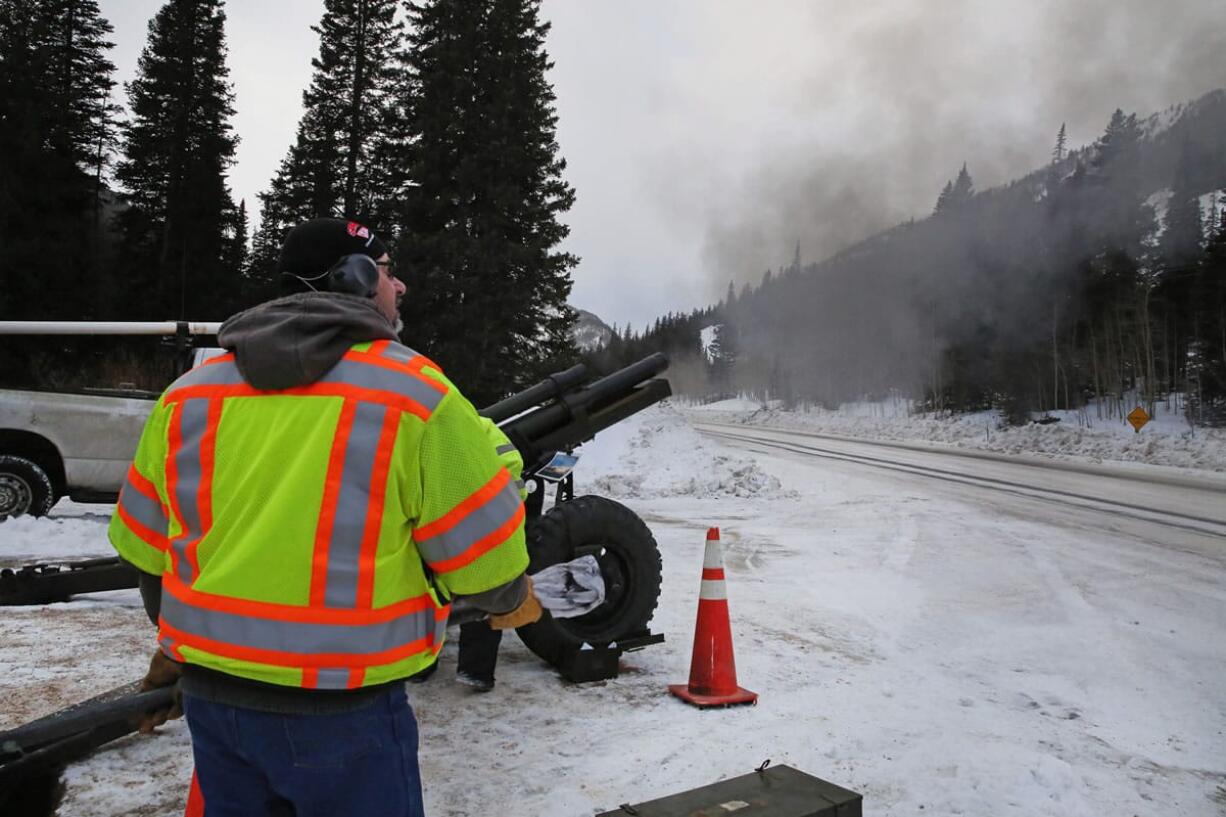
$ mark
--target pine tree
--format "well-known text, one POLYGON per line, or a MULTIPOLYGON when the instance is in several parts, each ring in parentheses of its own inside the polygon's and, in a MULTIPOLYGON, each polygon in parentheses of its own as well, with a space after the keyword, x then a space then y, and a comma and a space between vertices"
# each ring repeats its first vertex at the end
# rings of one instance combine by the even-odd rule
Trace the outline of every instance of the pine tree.
POLYGON ((1145 238, 1154 230, 1154 213, 1141 194, 1141 170, 1138 159, 1141 131, 1135 114, 1126 115, 1116 108, 1103 134, 1097 142, 1088 173, 1096 188, 1090 206, 1097 211, 1098 223, 1094 230, 1104 248, 1116 248, 1139 260, 1143 257, 1145 238))
POLYGON ((556 248, 569 231, 559 219, 574 203, 574 191, 564 180, 565 161, 558 155, 554 93, 545 76, 551 64, 543 46, 550 24, 539 21, 539 0, 431 0, 407 4, 411 25, 397 110, 404 114, 398 164, 406 182, 397 223, 396 262, 411 271, 411 296, 406 299, 406 338, 438 361, 476 403, 489 402, 527 384, 575 357, 570 334, 575 312, 566 303, 577 258, 556 248))
POLYGON ((109 99, 114 65, 106 58, 112 26, 101 17, 95 0, 0 0, 0 163, 0 314, 24 317, 84 318, 93 312, 101 246, 104 173, 113 139, 116 107, 109 99))
POLYGON ((953 181, 950 179, 942 189, 939 195, 933 211, 934 215, 947 211, 950 207, 953 190, 953 181))
POLYGON ((1057 165, 1064 161, 1067 154, 1066 146, 1067 142, 1066 131, 1066 123, 1062 123, 1056 138, 1056 142, 1052 152, 1052 164, 1057 165))
POLYGON ((225 267, 227 219, 234 209, 225 179, 238 142, 228 122, 233 114, 233 96, 228 79, 222 0, 168 0, 150 23, 148 42, 140 57, 137 77, 127 87, 132 115, 124 130, 123 155, 115 176, 125 187, 124 201, 130 206, 120 217, 124 248, 117 269, 126 291, 139 293, 126 317, 221 319, 239 305, 240 270, 225 267))
POLYGON ((248 242, 249 238, 249 220, 247 214, 245 200, 241 200, 237 207, 227 213, 224 237, 224 245, 222 261, 224 268, 228 270, 239 270, 243 275, 243 303, 253 303, 256 299, 251 298, 247 290, 251 284, 246 278, 249 256, 248 242))
POLYGON ((953 184, 950 196, 950 206, 954 208, 962 207, 970 201, 974 194, 974 186, 965 162, 960 171, 953 184))
POLYGON ((1197 328, 1198 339, 1189 348, 1189 372, 1192 376, 1193 404, 1191 408, 1191 418, 1199 424, 1226 426, 1226 211, 1222 211, 1197 268, 1194 286, 1193 320, 1197 328))
POLYGON ((326 0, 322 21, 312 28, 320 37, 319 54, 312 61, 313 77, 303 96, 304 111, 293 144, 266 192, 260 194, 261 216, 252 258, 252 272, 255 278, 269 277, 285 232, 296 223, 320 216, 350 217, 382 230, 394 192, 395 168, 388 167, 389 141, 400 138, 390 122, 391 88, 398 69, 392 59, 404 25, 396 17, 397 0, 326 0))
POLYGON ((1195 172, 1191 162, 1189 145, 1184 140, 1171 189, 1172 193, 1169 200, 1165 220, 1165 229, 1161 237, 1159 248, 1164 264, 1169 268, 1178 268, 1188 266, 1200 256, 1203 237, 1203 227, 1195 172))
POLYGON ((933 212, 937 214, 955 211, 966 205, 974 195, 974 186, 965 162, 955 180, 948 182, 942 190, 939 196, 933 212))

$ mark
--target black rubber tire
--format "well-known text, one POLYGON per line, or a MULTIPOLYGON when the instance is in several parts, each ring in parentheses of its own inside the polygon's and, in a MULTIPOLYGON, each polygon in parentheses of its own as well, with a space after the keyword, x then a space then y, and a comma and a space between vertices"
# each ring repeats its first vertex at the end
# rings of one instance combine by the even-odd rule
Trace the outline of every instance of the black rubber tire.
POLYGON ((661 586, 661 558, 656 541, 643 521, 630 509, 612 500, 596 496, 583 496, 557 505, 529 525, 527 533, 530 562, 529 573, 591 553, 600 561, 606 584, 606 601, 587 615, 568 619, 554 619, 546 612, 540 621, 517 629, 517 633, 531 651, 548 663, 557 666, 567 652, 577 649, 584 643, 605 644, 645 631, 657 605, 661 586))
POLYGON ((45 470, 36 463, 26 458, 9 455, 0 455, 0 521, 10 518, 24 515, 43 516, 49 513, 56 499, 52 482, 45 470))

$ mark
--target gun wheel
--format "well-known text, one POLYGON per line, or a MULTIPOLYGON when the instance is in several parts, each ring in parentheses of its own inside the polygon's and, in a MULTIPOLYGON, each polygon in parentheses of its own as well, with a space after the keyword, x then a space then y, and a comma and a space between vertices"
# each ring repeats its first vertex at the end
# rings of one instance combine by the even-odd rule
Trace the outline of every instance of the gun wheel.
POLYGON ((591 553, 598 559, 606 585, 605 603, 586 615, 569 619, 553 619, 547 611, 539 622, 517 629, 519 636, 531 651, 550 664, 558 665, 565 653, 579 648, 583 643, 604 644, 644 632, 658 603, 661 581, 661 560, 658 547, 649 529, 633 511, 617 502, 599 496, 584 496, 557 505, 530 525, 527 532, 530 561, 529 573, 591 553))

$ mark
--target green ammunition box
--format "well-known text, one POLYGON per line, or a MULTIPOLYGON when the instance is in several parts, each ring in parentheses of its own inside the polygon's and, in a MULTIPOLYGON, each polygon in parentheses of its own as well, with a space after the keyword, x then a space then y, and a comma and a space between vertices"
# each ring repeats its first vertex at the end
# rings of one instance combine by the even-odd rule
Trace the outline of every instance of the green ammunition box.
POLYGON ((624 805, 615 810, 602 813, 597 817, 862 817, 862 796, 858 794, 785 765, 779 765, 682 793, 643 803, 624 805))

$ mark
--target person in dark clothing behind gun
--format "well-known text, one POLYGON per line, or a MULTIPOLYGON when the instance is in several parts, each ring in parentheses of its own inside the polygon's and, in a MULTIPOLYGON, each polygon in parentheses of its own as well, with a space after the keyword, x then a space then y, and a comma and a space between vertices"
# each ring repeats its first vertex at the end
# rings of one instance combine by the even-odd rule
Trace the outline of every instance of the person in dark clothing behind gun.
MULTIPOLYGON (((292 813, 299 815, 423 815, 416 723, 402 680, 434 663, 443 642, 450 598, 460 596, 491 615, 488 623, 498 630, 530 623, 542 614, 525 572, 524 511, 516 482, 490 446, 487 425, 434 363, 397 342, 398 302, 405 290, 380 239, 357 222, 318 218, 295 227, 286 237, 278 267, 288 295, 229 318, 219 333, 226 354, 183 375, 162 394, 149 418, 110 527, 109 537, 121 556, 142 571, 141 591, 160 631, 145 688, 179 682, 202 796, 208 817, 292 813)), ((146 729, 177 712, 151 715, 146 729)))

